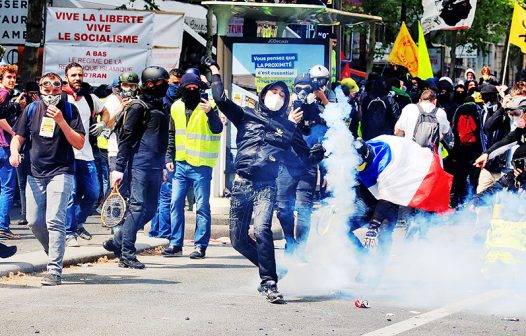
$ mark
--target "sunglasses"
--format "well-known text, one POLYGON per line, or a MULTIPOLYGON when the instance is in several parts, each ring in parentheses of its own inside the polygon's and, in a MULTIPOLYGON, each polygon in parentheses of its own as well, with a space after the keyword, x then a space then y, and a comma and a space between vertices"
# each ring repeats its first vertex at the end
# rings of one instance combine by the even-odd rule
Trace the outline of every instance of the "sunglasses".
POLYGON ((62 84, 60 81, 45 81, 41 83, 40 86, 46 88, 54 87, 59 88, 63 85, 62 84))

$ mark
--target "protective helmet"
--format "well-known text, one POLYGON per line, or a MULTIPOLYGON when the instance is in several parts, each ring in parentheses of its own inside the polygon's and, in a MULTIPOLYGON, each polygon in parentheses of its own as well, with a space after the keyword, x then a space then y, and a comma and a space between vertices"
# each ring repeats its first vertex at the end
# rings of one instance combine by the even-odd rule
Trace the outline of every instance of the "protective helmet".
POLYGON ((481 90, 481 94, 497 94, 498 92, 498 91, 495 85, 490 84, 486 84, 482 86, 481 90))
POLYGON ((200 71, 196 68, 189 68, 185 71, 185 75, 187 73, 191 73, 199 77, 200 77, 200 71))
POLYGON ((328 78, 330 77, 330 73, 328 69, 325 66, 321 65, 315 65, 309 70, 309 74, 311 78, 328 78))
POLYGON ((120 85, 120 83, 133 83, 138 84, 139 82, 139 75, 134 72, 124 72, 122 73, 121 73, 118 80, 120 85))
POLYGON ((148 82, 155 82, 160 79, 168 80, 169 79, 169 75, 167 71, 163 68, 158 66, 150 66, 146 68, 142 71, 141 77, 141 81, 144 85, 148 82))
POLYGON ((311 83, 311 79, 309 74, 307 73, 303 74, 298 74, 295 78, 294 83, 295 87, 297 85, 310 85, 311 83))
POLYGON ((374 156, 374 151, 373 151, 371 146, 364 141, 363 139, 359 138, 357 138, 355 142, 353 144, 358 154, 361 158, 362 160, 361 162, 356 168, 359 172, 362 171, 372 163, 374 156))

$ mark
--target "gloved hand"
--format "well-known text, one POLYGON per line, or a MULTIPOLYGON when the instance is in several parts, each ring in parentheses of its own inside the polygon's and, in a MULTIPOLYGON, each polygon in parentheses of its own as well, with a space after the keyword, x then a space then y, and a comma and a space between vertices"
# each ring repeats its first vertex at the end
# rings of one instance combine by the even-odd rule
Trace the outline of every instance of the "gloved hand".
POLYGON ((364 239, 364 246, 367 248, 371 248, 369 249, 376 248, 378 245, 378 240, 379 228, 381 223, 373 219, 369 226, 369 228, 364 239))
POLYGON ((104 139, 109 139, 111 134, 111 130, 107 128, 105 128, 101 134, 100 135, 100 136, 106 138, 104 139))
POLYGON ((323 160, 324 158, 325 150, 321 144, 316 144, 310 149, 310 153, 309 158, 312 163, 316 164, 323 160))
POLYGON ((122 181, 123 175, 124 175, 123 172, 121 172, 114 170, 116 171, 112 171, 110 177, 110 182, 113 187, 115 184, 116 183, 122 181))
POLYGON ((96 123, 91 126, 89 131, 90 135, 97 137, 103 132, 106 127, 106 123, 103 121, 101 121, 96 123))
POLYGON ((216 61, 211 57, 207 56, 203 56, 201 59, 201 64, 207 67, 209 67, 213 65, 220 69, 220 68, 216 61))

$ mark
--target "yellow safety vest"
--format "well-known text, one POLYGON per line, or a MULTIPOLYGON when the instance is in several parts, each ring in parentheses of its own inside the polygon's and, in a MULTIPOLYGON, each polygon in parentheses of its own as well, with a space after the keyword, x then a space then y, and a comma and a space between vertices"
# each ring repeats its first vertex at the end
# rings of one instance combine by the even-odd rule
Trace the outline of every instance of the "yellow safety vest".
MULTIPOLYGON (((108 150, 108 139, 101 135, 102 136, 97 137, 97 146, 98 148, 108 150)), ((96 120, 99 122, 102 119, 100 115, 98 115, 96 120)))
MULTIPOLYGON (((212 133, 208 125, 208 118, 205 111, 197 106, 194 110, 189 119, 188 124, 186 123, 185 106, 183 100, 178 100, 171 105, 171 116, 174 121, 175 127, 175 144, 176 152, 175 161, 184 161, 193 166, 206 166, 213 167, 219 155, 221 134, 212 133)), ((211 102, 213 109, 216 103, 211 102)))

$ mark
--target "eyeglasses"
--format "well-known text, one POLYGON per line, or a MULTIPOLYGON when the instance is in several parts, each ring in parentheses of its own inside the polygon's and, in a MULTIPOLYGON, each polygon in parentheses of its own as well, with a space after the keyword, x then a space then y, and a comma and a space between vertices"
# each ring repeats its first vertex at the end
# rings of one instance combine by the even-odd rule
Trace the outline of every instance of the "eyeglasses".
POLYGON ((60 88, 62 85, 62 83, 58 81, 45 81, 41 83, 40 86, 45 88, 49 88, 53 86, 53 87, 60 88))

